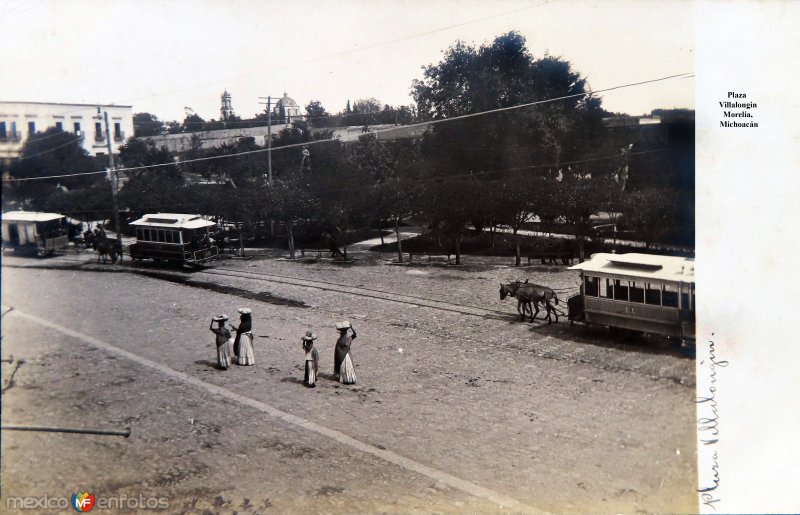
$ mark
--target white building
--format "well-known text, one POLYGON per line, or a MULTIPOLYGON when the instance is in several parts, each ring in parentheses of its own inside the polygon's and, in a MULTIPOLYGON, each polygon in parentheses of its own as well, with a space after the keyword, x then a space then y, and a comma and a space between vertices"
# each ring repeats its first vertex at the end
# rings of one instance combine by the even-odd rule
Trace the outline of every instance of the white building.
POLYGON ((112 105, 0 101, 0 159, 9 159, 19 157, 24 143, 32 134, 43 132, 52 127, 57 127, 76 136, 91 156, 103 155, 108 152, 103 116, 104 111, 108 113, 109 129, 113 152, 117 153, 127 137, 134 135, 132 106, 112 105))

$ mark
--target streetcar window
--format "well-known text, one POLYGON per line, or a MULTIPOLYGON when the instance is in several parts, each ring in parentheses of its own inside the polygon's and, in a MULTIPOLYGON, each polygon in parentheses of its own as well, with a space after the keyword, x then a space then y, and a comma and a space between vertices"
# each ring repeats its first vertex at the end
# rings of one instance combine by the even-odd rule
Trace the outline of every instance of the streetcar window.
POLYGON ((643 287, 637 287, 635 282, 633 282, 630 289, 630 302, 640 303, 644 303, 644 291, 643 287))
POLYGON ((645 297, 645 303, 652 305, 661 305, 661 290, 659 285, 646 284, 645 297))
POLYGON ((168 243, 172 243, 173 241, 173 231, 165 231, 165 242, 168 243))
POLYGON ((585 296, 597 296, 599 289, 599 278, 586 276, 585 279, 585 296))
POLYGON ((142 240, 143 238, 143 232, 141 228, 137 228, 136 230, 136 234, 137 240, 142 240))
POLYGON ((609 281, 610 280, 606 279, 604 281, 600 282, 600 289, 599 296, 608 298, 609 296, 608 285, 609 281))
POLYGON ((162 229, 158 229, 157 232, 157 241, 163 243, 165 240, 165 231, 162 229))
POLYGON ((662 293, 662 306, 669 307, 678 308, 678 290, 677 286, 673 285, 664 285, 662 293))
POLYGON ((620 280, 615 280, 613 288, 613 295, 615 300, 628 301, 629 283, 623 286, 620 280))
MULTIPOLYGON (((682 290, 681 295, 681 303, 682 309, 687 310, 689 310, 689 293, 682 290)), ((692 292, 692 297, 694 297, 694 292, 692 292)), ((692 302, 694 302, 694 299, 692 299, 692 302)))
POLYGON ((151 241, 150 234, 150 230, 147 228, 143 228, 145 229, 142 229, 143 240, 147 241, 151 241))

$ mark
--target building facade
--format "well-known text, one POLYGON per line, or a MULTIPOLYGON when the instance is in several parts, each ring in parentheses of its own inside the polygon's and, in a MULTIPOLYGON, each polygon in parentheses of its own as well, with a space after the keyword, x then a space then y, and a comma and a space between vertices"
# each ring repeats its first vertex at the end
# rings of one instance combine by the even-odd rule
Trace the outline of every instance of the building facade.
POLYGON ((83 148, 92 156, 105 155, 108 151, 103 113, 108 113, 109 129, 113 153, 117 153, 119 148, 127 138, 134 135, 132 106, 114 105, 0 101, 0 159, 13 159, 19 157, 24 144, 32 134, 43 132, 52 127, 57 127, 64 131, 75 135, 83 148))

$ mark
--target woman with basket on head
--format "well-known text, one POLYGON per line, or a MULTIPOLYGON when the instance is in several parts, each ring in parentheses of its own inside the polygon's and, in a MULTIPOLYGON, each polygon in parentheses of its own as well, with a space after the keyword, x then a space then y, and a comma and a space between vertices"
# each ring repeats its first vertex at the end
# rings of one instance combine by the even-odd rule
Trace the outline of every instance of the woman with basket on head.
POLYGON ((318 368, 319 355, 317 349, 313 347, 314 340, 318 337, 308 330, 302 338, 303 347, 305 354, 305 366, 304 385, 311 388, 315 387, 316 379, 318 368))
POLYGON ((232 344, 231 331, 224 325, 228 318, 225 314, 213 317, 209 329, 216 334, 216 343, 218 364, 221 369, 226 369, 230 366, 231 360, 232 344), (214 327, 215 322, 219 325, 214 327))
POLYGON ((339 336, 335 348, 334 375, 338 375, 340 382, 344 384, 355 384, 356 378, 354 368, 350 354, 350 348, 353 340, 357 336, 355 331, 348 321, 336 323, 336 328, 339 332, 339 336), (352 330, 352 336, 347 332, 352 330))
POLYGON ((248 308, 239 308, 238 311, 241 314, 240 319, 240 324, 238 327, 232 326, 236 333, 236 335, 233 346, 233 352, 236 362, 240 365, 255 365, 252 328, 252 321, 251 310, 248 308))

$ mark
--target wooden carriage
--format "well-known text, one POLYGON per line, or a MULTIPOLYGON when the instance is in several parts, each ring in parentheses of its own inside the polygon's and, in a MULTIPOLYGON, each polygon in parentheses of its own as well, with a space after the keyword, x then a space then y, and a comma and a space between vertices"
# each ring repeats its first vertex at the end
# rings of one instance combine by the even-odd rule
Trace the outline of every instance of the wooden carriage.
POLYGON ((600 253, 592 256, 590 260, 569 268, 580 271, 581 283, 580 293, 568 300, 569 320, 579 321, 651 334, 655 334, 691 340, 695 339, 695 305, 694 260, 689 258, 632 253, 626 254, 614 254, 600 253))
POLYGON ((21 211, 13 211, 2 214, 2 246, 17 251, 43 256, 52 254, 57 251, 68 249, 68 233, 65 223, 65 218, 62 214, 52 213, 21 211))
POLYGON ((158 262, 168 262, 174 264, 200 264, 217 257, 219 253, 218 248, 211 238, 211 230, 216 228, 216 223, 203 219, 200 215, 169 213, 157 213, 147 215, 129 224, 136 228, 136 242, 130 246, 130 254, 132 259, 152 259, 158 262))

